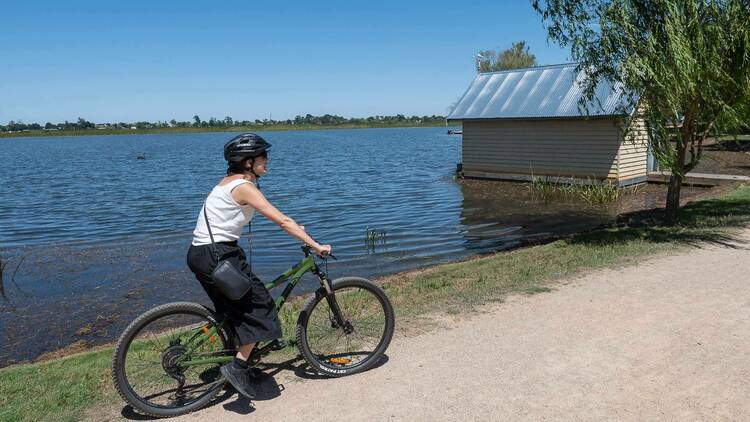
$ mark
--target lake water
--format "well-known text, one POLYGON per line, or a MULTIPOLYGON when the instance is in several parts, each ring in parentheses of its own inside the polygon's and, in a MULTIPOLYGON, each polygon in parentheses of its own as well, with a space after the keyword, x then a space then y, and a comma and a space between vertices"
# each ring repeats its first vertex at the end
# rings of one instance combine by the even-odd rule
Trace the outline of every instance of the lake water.
MULTIPOLYGON (((0 366, 77 342, 93 344, 111 341, 134 316, 156 304, 174 300, 208 301, 186 267, 185 255, 202 201, 226 170, 221 147, 233 134, 207 133, 0 139, 0 257, 6 262, 3 297, 0 301, 0 366)), ((268 176, 261 179, 262 190, 277 207, 302 224, 319 241, 332 244, 340 260, 330 265, 331 277, 351 275, 373 277, 512 247, 523 239, 577 231, 612 221, 616 208, 533 202, 522 185, 454 181, 453 174, 460 157, 461 137, 448 135, 445 127, 278 132, 262 133, 272 145, 268 176), (364 241, 366 228, 385 232, 385 240, 372 245, 364 241)), ((266 281, 300 259, 299 244, 259 215, 254 221, 253 270, 266 281)), ((314 288, 315 280, 303 280, 302 290, 314 288)))

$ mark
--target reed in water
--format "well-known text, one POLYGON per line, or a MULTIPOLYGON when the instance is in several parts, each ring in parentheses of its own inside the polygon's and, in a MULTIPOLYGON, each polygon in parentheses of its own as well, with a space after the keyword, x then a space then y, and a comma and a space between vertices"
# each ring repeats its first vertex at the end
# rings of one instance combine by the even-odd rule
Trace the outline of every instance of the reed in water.
POLYGON ((535 198, 542 199, 564 198, 571 199, 577 198, 591 204, 602 204, 614 202, 618 200, 623 192, 617 185, 592 179, 588 179, 579 183, 568 180, 561 180, 558 178, 552 180, 545 178, 533 177, 528 186, 529 191, 535 198))

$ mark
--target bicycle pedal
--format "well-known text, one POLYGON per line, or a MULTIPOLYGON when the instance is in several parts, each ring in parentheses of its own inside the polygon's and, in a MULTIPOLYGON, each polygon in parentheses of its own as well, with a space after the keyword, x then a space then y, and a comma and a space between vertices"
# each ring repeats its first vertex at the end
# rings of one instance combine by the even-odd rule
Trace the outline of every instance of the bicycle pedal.
POLYGON ((274 340, 269 346, 271 350, 277 351, 286 348, 288 345, 286 341, 280 340, 274 340))

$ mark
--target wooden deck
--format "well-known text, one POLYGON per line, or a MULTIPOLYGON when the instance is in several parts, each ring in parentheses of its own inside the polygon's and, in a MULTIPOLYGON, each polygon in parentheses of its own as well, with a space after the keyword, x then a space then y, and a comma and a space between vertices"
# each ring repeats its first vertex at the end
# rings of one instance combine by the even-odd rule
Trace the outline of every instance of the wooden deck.
MULTIPOLYGON (((688 173, 683 183, 687 185, 702 186, 714 186, 738 182, 750 182, 750 177, 746 176, 738 175, 712 174, 704 173, 688 173)), ((666 171, 661 171, 657 172, 648 172, 648 182, 653 183, 668 183, 671 173, 666 171)))

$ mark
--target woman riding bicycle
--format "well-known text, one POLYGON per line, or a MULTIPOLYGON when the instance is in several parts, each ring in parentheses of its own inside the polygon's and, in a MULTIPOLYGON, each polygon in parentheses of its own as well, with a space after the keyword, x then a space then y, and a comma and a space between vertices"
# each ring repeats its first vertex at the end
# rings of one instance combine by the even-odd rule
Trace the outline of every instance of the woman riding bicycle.
POLYGON ((238 244, 243 229, 249 222, 256 211, 278 225, 290 235, 308 245, 320 256, 331 252, 331 245, 321 245, 311 238, 300 225, 273 206, 255 185, 259 177, 267 174, 268 154, 271 145, 258 135, 251 133, 244 133, 233 138, 224 145, 224 157, 228 163, 227 174, 209 194, 197 220, 187 258, 188 265, 214 304, 216 312, 228 315, 228 321, 238 336, 240 346, 234 359, 221 367, 221 372, 239 393, 251 399, 255 396, 251 381, 252 371, 248 370, 248 359, 256 342, 273 340, 283 335, 274 307, 274 301, 262 283, 252 272, 243 250, 238 244), (213 284, 210 275, 218 263, 212 244, 211 233, 220 260, 226 260, 250 277, 251 287, 240 300, 231 300, 220 292, 213 284), (207 224, 207 220, 210 225, 211 235, 207 224))

